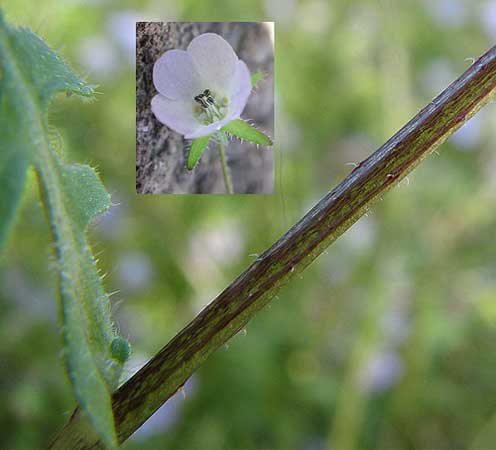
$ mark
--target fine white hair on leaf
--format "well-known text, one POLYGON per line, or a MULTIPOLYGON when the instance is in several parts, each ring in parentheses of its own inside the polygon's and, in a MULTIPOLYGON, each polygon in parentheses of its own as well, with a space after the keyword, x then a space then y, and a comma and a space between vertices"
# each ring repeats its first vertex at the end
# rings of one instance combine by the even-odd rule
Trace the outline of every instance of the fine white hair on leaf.
POLYGON ((94 256, 97 257, 101 256, 105 251, 104 250, 100 250, 100 251, 94 253, 94 256))
MULTIPOLYGON (((114 312, 119 310, 124 304, 125 303, 124 299, 120 298, 122 299, 114 300, 111 305, 114 312)), ((116 334, 121 334, 120 329, 119 331, 117 324, 115 327, 116 334)), ((129 336, 125 339, 129 340, 129 336)))

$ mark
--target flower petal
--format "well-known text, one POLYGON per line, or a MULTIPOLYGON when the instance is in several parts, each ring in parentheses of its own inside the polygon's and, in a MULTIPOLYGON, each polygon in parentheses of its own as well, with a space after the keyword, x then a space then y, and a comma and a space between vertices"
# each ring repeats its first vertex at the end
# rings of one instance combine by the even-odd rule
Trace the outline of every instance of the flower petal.
POLYGON ((208 125, 203 125, 196 129, 196 130, 184 135, 186 139, 193 139, 209 135, 218 131, 231 120, 228 116, 223 119, 208 125))
POLYGON ((172 100, 187 99, 191 101, 201 90, 202 85, 201 80, 192 57, 186 51, 180 50, 170 50, 163 54, 155 63, 153 69, 153 82, 158 92, 164 96, 172 100))
POLYGON ((192 133, 201 126, 200 122, 194 117, 192 107, 191 101, 172 100, 160 94, 153 97, 151 104, 152 111, 158 120, 173 130, 181 134, 187 134, 192 133))
POLYGON ((239 60, 237 64, 237 68, 235 77, 230 96, 230 101, 229 110, 227 115, 231 120, 239 118, 246 105, 248 99, 252 89, 250 74, 247 66, 243 61, 239 60))
POLYGON ((238 58, 229 43, 220 36, 214 33, 205 33, 192 40, 187 49, 188 54, 191 55, 199 73, 207 88, 226 94, 229 92, 235 76, 238 58))

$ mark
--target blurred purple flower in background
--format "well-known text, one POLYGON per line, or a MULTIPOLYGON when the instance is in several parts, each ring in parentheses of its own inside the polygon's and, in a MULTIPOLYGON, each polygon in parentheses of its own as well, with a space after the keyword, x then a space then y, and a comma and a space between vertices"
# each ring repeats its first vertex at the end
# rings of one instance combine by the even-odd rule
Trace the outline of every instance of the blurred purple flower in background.
POLYGON ((153 274, 153 267, 149 257, 144 252, 132 251, 122 255, 117 266, 117 274, 120 286, 129 291, 138 291, 145 288, 151 281, 153 274))
POLYGON ((92 36, 83 39, 79 45, 78 54, 80 64, 87 70, 88 70, 92 77, 100 81, 108 80, 115 76, 119 69, 120 63, 118 56, 112 43, 105 36, 92 36))
POLYGON ((153 71, 153 82, 159 94, 152 99, 152 111, 160 122, 189 139, 210 135, 231 121, 239 118, 246 104, 252 88, 249 71, 245 63, 239 59, 230 45, 219 35, 212 33, 205 33, 193 39, 186 50, 169 50, 156 61, 153 71))
POLYGON ((480 17, 481 23, 483 28, 489 37, 496 39, 496 1, 491 0, 482 4, 481 8, 480 17))
POLYGON ((487 111, 480 111, 480 113, 467 122, 452 136, 451 141, 456 145, 459 150, 466 151, 476 150, 483 142, 484 134, 483 135, 484 125, 484 121, 487 115, 487 111))
POLYGON ((425 0, 424 3, 427 10, 435 21, 440 25, 446 28, 458 28, 464 25, 467 21, 469 17, 469 2, 464 2, 461 0, 425 0))
POLYGON ((128 10, 123 10, 114 13, 109 16, 107 23, 107 30, 113 41, 119 46, 123 53, 128 59, 130 61, 134 63, 135 59, 136 44, 135 23, 143 19, 143 15, 136 11, 128 10))
POLYGON ((435 96, 439 93, 456 78, 456 72, 451 61, 444 58, 437 58, 428 63, 424 69, 420 73, 420 81, 422 88, 426 95, 435 96))
POLYGON ((361 380, 363 388, 370 392, 383 392, 398 382, 403 372, 403 363, 395 351, 391 350, 383 350, 372 354, 363 369, 361 380))
POLYGON ((159 435, 173 428, 180 419, 186 401, 195 395, 197 388, 197 378, 191 377, 185 384, 182 389, 177 392, 154 413, 132 436, 131 441, 138 442, 143 441, 155 435, 159 435))

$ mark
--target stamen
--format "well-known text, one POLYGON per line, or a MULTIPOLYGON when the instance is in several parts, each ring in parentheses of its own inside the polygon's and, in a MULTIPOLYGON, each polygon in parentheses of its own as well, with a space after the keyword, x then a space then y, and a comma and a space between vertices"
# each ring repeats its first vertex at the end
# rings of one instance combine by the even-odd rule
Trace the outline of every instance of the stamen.
POLYGON ((194 101, 198 103, 201 107, 201 110, 198 115, 200 116, 204 115, 209 123, 222 119, 225 115, 225 112, 223 111, 227 105, 225 104, 227 99, 225 97, 221 100, 220 104, 217 104, 214 96, 209 89, 205 89, 202 93, 199 94, 194 97, 194 101))
POLYGON ((208 108, 208 104, 206 98, 202 95, 204 94, 202 94, 195 96, 194 99, 197 102, 204 108, 208 108))

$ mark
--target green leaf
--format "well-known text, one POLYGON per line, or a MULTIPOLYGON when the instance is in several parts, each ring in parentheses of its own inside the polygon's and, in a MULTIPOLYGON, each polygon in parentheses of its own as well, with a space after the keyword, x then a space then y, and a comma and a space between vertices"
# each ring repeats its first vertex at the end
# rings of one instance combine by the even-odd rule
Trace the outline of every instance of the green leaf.
POLYGON ((258 71, 251 75, 251 83, 252 87, 255 87, 258 83, 258 82, 264 78, 264 74, 262 72, 258 71))
POLYGON ((201 137, 193 140, 189 152, 187 166, 188 170, 192 170, 195 166, 206 148, 212 136, 211 134, 207 136, 201 137))
POLYGON ((4 21, 0 11, 0 128, 2 135, 0 142, 0 183, 3 189, 0 195, 0 246, 4 241, 23 191, 26 171, 29 166, 34 166, 39 181, 40 191, 50 224, 57 252, 65 360, 74 392, 82 408, 107 448, 118 448, 111 405, 111 391, 117 387, 124 357, 122 350, 116 359, 112 343, 117 339, 110 315, 109 298, 105 292, 93 257, 85 235, 88 226, 97 215, 107 210, 110 204, 110 197, 93 169, 88 166, 64 163, 51 145, 46 118, 49 101, 58 92, 72 93, 85 97, 93 96, 93 88, 85 83, 36 35, 27 29, 10 27, 4 21))
POLYGON ((240 138, 263 146, 269 146, 273 145, 273 144, 270 138, 246 122, 241 119, 237 119, 232 121, 223 127, 222 130, 227 132, 240 138))
POLYGON ((0 153, 0 178, 1 182, 0 197, 0 251, 4 245, 16 213, 24 188, 26 173, 28 165, 25 156, 21 153, 15 153, 3 150, 3 146, 0 142, 2 149, 0 153))

